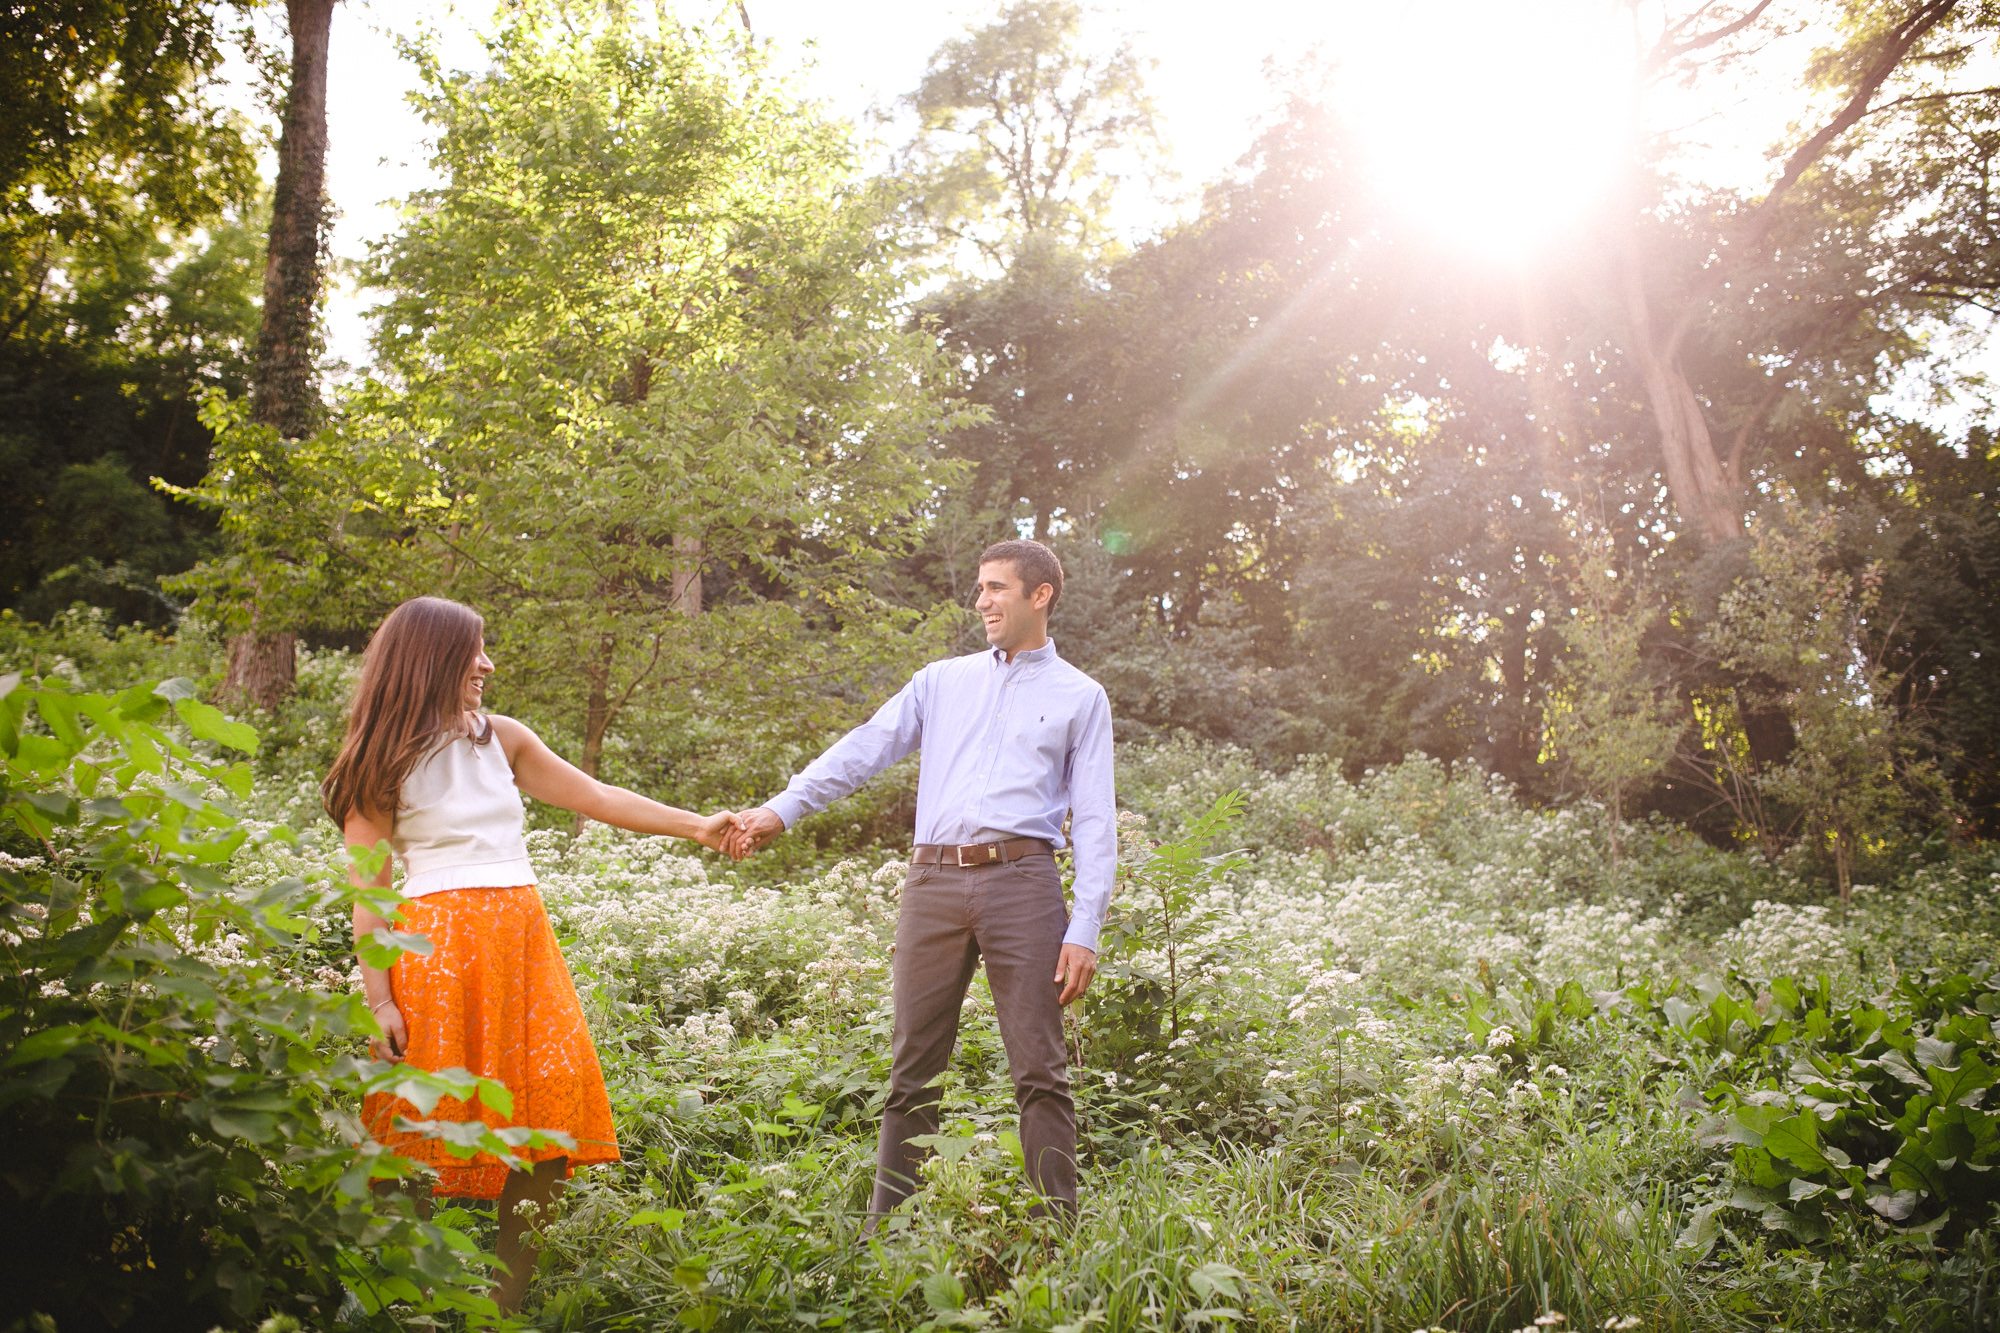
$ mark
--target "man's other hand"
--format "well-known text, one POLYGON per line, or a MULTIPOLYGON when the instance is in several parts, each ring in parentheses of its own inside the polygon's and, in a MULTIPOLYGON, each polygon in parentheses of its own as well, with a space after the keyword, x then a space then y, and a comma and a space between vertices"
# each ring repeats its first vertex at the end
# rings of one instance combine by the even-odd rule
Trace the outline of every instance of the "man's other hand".
POLYGON ((736 818, 736 826, 730 834, 724 851, 733 858, 740 860, 762 849, 786 830, 783 821, 766 806, 739 813, 736 818))
POLYGON ((1096 960, 1096 952, 1079 945, 1065 943, 1061 949, 1053 982, 1063 986, 1059 999, 1059 1005, 1067 1006, 1085 993, 1094 976, 1096 960))

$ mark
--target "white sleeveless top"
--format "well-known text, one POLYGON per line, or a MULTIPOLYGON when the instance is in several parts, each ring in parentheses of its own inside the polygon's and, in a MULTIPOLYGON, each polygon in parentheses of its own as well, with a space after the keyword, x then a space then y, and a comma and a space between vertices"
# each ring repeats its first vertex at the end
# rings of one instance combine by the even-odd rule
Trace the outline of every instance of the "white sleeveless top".
POLYGON ((400 893, 408 899, 453 889, 527 885, 537 882, 525 841, 525 808, 503 747, 496 737, 481 745, 466 736, 453 736, 419 762, 402 784, 391 846, 404 862, 407 874, 400 893))

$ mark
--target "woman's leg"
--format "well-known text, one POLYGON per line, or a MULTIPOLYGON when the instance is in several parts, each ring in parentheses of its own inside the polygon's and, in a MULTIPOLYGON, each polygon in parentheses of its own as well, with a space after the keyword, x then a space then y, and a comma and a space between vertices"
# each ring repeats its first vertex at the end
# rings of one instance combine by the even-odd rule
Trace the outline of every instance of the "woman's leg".
POLYGON ((517 1312, 525 1296, 541 1251, 530 1240, 532 1222, 540 1220, 540 1211, 553 1204, 567 1178, 567 1158, 556 1158, 538 1163, 531 1171, 509 1171, 499 1201, 499 1236, 497 1255, 504 1272, 494 1288, 494 1298, 503 1313, 517 1312), (534 1218, 523 1218, 516 1209, 523 1203, 535 1204, 534 1218))

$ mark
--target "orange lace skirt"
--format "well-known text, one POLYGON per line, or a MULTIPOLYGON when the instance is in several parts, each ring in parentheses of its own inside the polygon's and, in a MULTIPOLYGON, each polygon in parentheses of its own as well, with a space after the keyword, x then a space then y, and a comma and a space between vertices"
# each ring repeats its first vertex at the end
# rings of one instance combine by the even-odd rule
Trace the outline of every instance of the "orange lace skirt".
POLYGON ((567 1156, 571 1167, 619 1160, 608 1095, 576 991, 535 886, 449 890, 409 900, 402 907, 400 929, 429 938, 430 955, 405 954, 390 970, 395 997, 410 1034, 406 1058, 416 1067, 435 1071, 459 1067, 502 1082, 514 1096, 512 1115, 504 1118, 480 1103, 446 1098, 426 1118, 401 1099, 382 1093, 364 1099, 363 1120, 372 1135, 388 1147, 437 1171, 436 1195, 495 1199, 511 1168, 489 1153, 467 1159, 453 1155, 441 1141, 394 1128, 397 1117, 458 1121, 478 1118, 498 1128, 513 1125, 566 1132, 577 1142, 573 1152, 556 1146, 522 1152, 531 1162, 567 1156))

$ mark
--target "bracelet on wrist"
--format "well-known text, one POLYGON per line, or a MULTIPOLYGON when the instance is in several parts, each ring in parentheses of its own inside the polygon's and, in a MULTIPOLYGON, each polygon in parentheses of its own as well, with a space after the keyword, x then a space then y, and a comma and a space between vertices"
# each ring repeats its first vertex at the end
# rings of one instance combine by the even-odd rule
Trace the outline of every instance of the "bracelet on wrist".
POLYGON ((377 1013, 382 1006, 395 1003, 395 997, 391 996, 370 1006, 370 1010, 371 1014, 377 1013))

